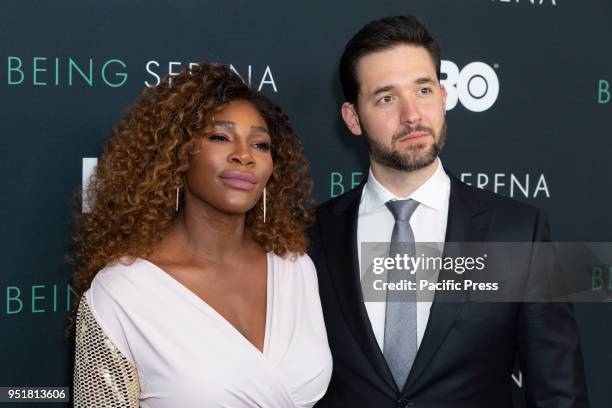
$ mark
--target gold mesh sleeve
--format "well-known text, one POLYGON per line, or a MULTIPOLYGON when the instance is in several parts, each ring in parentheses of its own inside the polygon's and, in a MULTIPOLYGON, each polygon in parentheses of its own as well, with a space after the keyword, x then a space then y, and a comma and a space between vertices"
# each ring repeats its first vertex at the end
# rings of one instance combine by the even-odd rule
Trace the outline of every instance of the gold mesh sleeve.
POLYGON ((97 407, 112 408, 130 408, 139 406, 139 399, 140 389, 137 369, 112 343, 97 322, 91 312, 84 295, 79 305, 76 327, 76 338, 74 376, 74 407, 93 408, 97 407))

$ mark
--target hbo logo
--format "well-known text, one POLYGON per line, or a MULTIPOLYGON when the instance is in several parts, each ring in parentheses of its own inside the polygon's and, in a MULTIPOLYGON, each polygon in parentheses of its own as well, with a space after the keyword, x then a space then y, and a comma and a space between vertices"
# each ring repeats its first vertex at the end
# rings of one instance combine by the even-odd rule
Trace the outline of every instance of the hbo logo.
POLYGON ((473 62, 467 65, 460 71, 455 63, 447 60, 441 60, 441 72, 446 75, 446 79, 441 81, 447 91, 447 101, 446 106, 447 110, 451 110, 456 106, 458 101, 467 109, 474 112, 480 112, 485 111, 491 107, 496 101, 499 93, 499 80, 494 70, 487 64, 480 62, 473 62))

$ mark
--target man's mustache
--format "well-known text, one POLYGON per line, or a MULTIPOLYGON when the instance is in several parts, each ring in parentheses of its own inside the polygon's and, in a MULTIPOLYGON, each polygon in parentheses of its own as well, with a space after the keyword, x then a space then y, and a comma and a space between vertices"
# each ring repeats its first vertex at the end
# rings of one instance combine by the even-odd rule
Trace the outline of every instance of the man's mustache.
POLYGON ((434 134, 433 129, 420 125, 416 125, 418 126, 411 127, 407 127, 403 130, 392 137, 392 143, 393 143, 403 138, 411 133, 416 132, 424 132, 428 133, 432 136, 434 136, 434 134))

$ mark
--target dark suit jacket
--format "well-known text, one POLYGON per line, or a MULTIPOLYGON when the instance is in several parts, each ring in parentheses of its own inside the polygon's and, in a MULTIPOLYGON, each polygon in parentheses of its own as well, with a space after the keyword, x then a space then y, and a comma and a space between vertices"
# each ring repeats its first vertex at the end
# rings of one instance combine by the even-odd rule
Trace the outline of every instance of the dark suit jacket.
MULTIPOLYGON (((320 408, 340 407, 499 408, 512 407, 511 376, 517 354, 520 363, 528 407, 543 407, 558 408, 588 406, 579 334, 571 306, 563 303, 477 303, 460 296, 455 303, 433 302, 425 333, 406 384, 401 391, 397 387, 375 338, 363 301, 357 256, 357 218, 363 183, 358 187, 319 206, 315 223, 310 230, 311 247, 309 253, 317 268, 323 312, 334 363, 331 383, 324 398, 316 405, 320 408)), ((549 231, 544 215, 535 208, 489 192, 471 187, 451 176, 451 187, 446 242, 528 242, 549 240, 549 231)))

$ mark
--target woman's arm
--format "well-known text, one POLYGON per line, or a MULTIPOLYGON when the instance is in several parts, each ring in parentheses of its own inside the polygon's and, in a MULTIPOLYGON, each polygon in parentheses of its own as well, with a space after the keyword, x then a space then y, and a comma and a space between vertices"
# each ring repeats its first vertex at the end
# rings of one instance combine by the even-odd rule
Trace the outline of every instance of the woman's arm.
POLYGON ((93 316, 85 298, 83 295, 78 310, 76 328, 76 347, 74 371, 74 407, 81 407, 130 408, 139 406, 139 397, 140 391, 138 375, 136 368, 112 343, 93 316))

